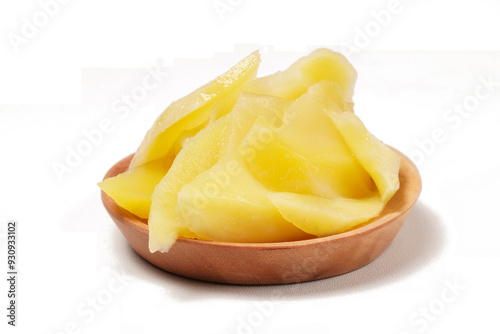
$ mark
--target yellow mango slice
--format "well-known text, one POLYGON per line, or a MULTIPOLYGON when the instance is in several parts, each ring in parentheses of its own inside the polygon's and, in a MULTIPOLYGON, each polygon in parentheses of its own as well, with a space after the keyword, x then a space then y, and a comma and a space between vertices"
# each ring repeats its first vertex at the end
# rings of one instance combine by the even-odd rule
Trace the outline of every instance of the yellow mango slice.
POLYGON ((148 225, 149 225, 149 248, 151 252, 159 251, 166 252, 180 235, 182 237, 200 238, 181 223, 175 209, 179 192, 184 185, 192 181, 198 175, 213 166, 217 161, 220 148, 219 144, 227 124, 228 115, 220 118, 206 127, 193 137, 187 141, 183 148, 179 153, 171 167, 158 184, 152 196, 152 202, 148 225))
POLYGON ((342 54, 326 49, 317 49, 294 63, 286 70, 272 75, 256 79, 253 83, 246 91, 257 94, 272 95, 288 100, 295 99, 304 94, 311 85, 322 80, 327 80, 338 84, 348 108, 352 110, 352 98, 354 91, 354 87, 357 77, 357 73, 353 67, 349 62, 342 54))
POLYGON ((260 60, 258 50, 237 64, 228 71, 214 80, 185 97, 172 103, 158 118, 152 127, 147 133, 143 141, 139 147, 130 165, 130 170, 150 161, 155 160, 167 155, 173 149, 180 150, 180 144, 185 138, 193 135, 208 123, 229 112, 236 102, 243 89, 255 78, 260 60))
POLYGON ((329 117, 329 114, 336 114, 343 111, 344 101, 339 88, 338 84, 328 81, 321 81, 311 86, 310 86, 306 93, 293 102, 285 112, 283 119, 283 126, 278 131, 281 138, 288 144, 297 149, 300 153, 323 154, 334 154, 340 157, 350 154, 343 141, 342 137, 338 132, 329 117))
POLYGON ((399 177, 400 157, 393 151, 381 142, 369 132, 358 117, 352 113, 335 114, 330 115, 340 133, 342 134, 346 144, 363 167, 373 179, 378 189, 383 202, 387 202, 395 193, 399 188, 399 177))
POLYGON ((133 170, 129 170, 112 178, 108 178, 98 184, 100 188, 120 206, 130 212, 142 218, 147 219, 149 215, 152 194, 156 186, 168 171, 173 161, 172 155, 165 158, 152 161, 133 170))
POLYGON ((304 231, 311 234, 321 237, 340 233, 348 230, 359 224, 379 215, 384 208, 384 204, 378 196, 366 199, 334 198, 325 198, 309 195, 290 193, 277 193, 269 192, 268 197, 278 209, 283 217, 304 231))
POLYGON ((279 109, 285 106, 284 102, 272 97, 242 95, 229 116, 230 121, 228 136, 224 139, 225 145, 221 152, 225 153, 213 167, 197 176, 195 180, 183 187, 178 195, 176 210, 184 225, 199 236, 219 241, 234 242, 272 242, 303 239, 309 236, 286 220, 281 215, 266 195, 266 190, 263 185, 256 181, 246 168, 242 157, 238 152, 238 143, 252 125, 254 120, 261 114, 275 115, 283 113, 279 109))
POLYGON ((347 102, 352 102, 352 97, 354 93, 354 88, 357 78, 357 72, 347 59, 346 57, 339 53, 328 49, 320 48, 312 52, 307 56, 300 59, 291 66, 292 69, 301 69, 313 83, 323 80, 331 81, 338 84, 347 102))

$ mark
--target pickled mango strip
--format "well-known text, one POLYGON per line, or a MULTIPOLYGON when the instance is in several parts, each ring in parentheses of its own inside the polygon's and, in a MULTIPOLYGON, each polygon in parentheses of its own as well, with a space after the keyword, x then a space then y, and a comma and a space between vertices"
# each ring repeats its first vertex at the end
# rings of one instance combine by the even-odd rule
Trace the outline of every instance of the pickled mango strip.
POLYGON ((214 80, 190 94, 174 102, 159 116, 139 147, 130 165, 130 170, 150 161, 166 156, 179 138, 183 133, 208 123, 213 115, 219 117, 228 113, 236 102, 243 89, 255 78, 260 60, 258 50, 237 64, 228 71, 214 80))

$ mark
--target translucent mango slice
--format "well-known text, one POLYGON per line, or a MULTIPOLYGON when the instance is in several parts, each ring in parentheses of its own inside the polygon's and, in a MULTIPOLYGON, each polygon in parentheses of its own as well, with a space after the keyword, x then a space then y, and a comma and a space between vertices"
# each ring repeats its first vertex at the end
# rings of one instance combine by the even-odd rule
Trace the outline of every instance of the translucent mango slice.
POLYGON ((340 133, 342 134, 346 144, 365 170, 370 174, 376 185, 379 191, 381 199, 385 203, 391 198, 399 188, 399 174, 400 160, 399 156, 370 133, 368 131, 359 118, 354 113, 342 113, 340 114, 331 114, 331 117, 340 133))
POLYGON ((159 251, 167 252, 178 236, 194 238, 200 238, 196 234, 192 232, 182 224, 175 210, 178 194, 182 187, 196 178, 196 176, 210 168, 217 162, 220 147, 219 144, 227 124, 228 115, 222 117, 202 130, 192 138, 187 141, 183 148, 179 153, 171 167, 158 184, 152 196, 152 200, 151 209, 149 217, 149 248, 151 252, 159 251))
POLYGON ((152 161, 133 170, 129 170, 112 178, 108 178, 98 184, 100 188, 120 206, 130 212, 142 218, 147 219, 149 215, 151 203, 151 197, 156 186, 168 171, 173 161, 172 155, 165 158, 152 161))
POLYGON ((295 99, 304 94, 311 85, 322 80, 327 80, 338 84, 349 109, 352 109, 352 98, 354 91, 354 87, 357 77, 357 73, 353 67, 349 62, 342 54, 326 49, 317 49, 306 56, 301 58, 284 71, 276 73, 272 75, 256 79, 252 85, 246 89, 248 92, 276 96, 288 100, 295 99))
POLYGON ((311 234, 321 237, 341 233, 380 214, 384 207, 384 204, 378 196, 366 199, 334 198, 325 198, 309 195, 290 193, 283 193, 269 192, 268 197, 278 209, 283 217, 304 231, 311 234))
POLYGON ((130 165, 130 169, 167 155, 174 146, 178 151, 181 147, 178 143, 194 133, 211 121, 229 112, 236 102, 243 89, 255 78, 260 60, 258 50, 237 64, 228 71, 214 80, 190 94, 174 102, 159 116, 139 147, 130 165))

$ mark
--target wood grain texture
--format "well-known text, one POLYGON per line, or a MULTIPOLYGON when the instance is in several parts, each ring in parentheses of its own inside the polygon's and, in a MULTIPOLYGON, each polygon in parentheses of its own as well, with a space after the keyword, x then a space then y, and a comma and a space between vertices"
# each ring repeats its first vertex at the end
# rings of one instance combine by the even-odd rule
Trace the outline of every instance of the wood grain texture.
MULTIPOLYGON (((148 247, 148 231, 147 220, 139 218, 118 206, 111 198, 101 191, 103 204, 113 220, 134 250, 147 261, 164 270, 178 275, 206 281, 233 284, 278 284, 302 282, 326 278, 353 271, 366 265, 378 257, 390 244, 407 218, 421 191, 421 179, 416 166, 403 154, 395 150, 402 159, 400 169, 400 188, 388 204, 380 216, 353 230, 332 236, 299 241, 271 243, 228 243, 179 238, 168 253, 155 252, 150 254, 148 247)), ((126 170, 133 156, 132 154, 117 163, 106 173, 105 178, 115 176, 126 170)))

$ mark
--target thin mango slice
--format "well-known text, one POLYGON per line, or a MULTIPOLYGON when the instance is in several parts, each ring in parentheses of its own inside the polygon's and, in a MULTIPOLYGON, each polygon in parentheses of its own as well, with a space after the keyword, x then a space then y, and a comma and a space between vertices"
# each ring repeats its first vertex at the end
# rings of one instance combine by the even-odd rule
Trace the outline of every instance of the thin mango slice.
POLYGON ((317 49, 306 56, 301 58, 294 63, 287 69, 268 76, 257 79, 245 90, 252 93, 275 96, 287 100, 296 99, 306 92, 311 85, 322 80, 327 80, 338 84, 342 93, 344 99, 347 104, 347 109, 352 110, 353 103, 352 99, 354 92, 354 87, 357 77, 357 72, 349 62, 342 54, 326 49, 317 49))
POLYGON ((306 232, 321 237, 341 233, 380 214, 384 207, 384 204, 378 196, 366 199, 336 198, 325 198, 309 195, 290 193, 285 193, 269 192, 268 197, 278 209, 281 215, 296 226, 306 232))
POLYGON ((172 156, 167 156, 166 158, 155 160, 138 167, 133 170, 129 170, 112 178, 108 178, 98 184, 100 188, 120 206, 130 212, 141 218, 148 219, 152 200, 152 195, 155 188, 167 172, 171 165, 174 159, 172 156))
POLYGON ((156 187, 152 195, 152 201, 149 219, 149 248, 151 252, 159 251, 166 252, 179 236, 183 237, 200 238, 183 224, 176 212, 176 206, 179 192, 184 185, 191 182, 201 173, 210 168, 217 162, 220 146, 218 145, 227 125, 228 114, 220 118, 201 131, 188 141, 179 153, 171 167, 156 187))
POLYGON ((388 201, 395 193, 399 188, 399 177, 400 157, 394 152, 369 132, 358 117, 352 113, 343 113, 335 115, 330 115, 339 131, 342 135, 346 144, 363 167, 373 179, 379 191, 381 198, 384 203, 388 201))
POLYGON ((155 160, 167 155, 173 147, 180 151, 182 141, 197 132, 212 120, 228 113, 233 107, 244 88, 253 81, 256 75, 260 59, 258 50, 237 64, 228 71, 214 80, 185 97, 172 103, 158 118, 152 127, 147 133, 143 141, 139 147, 130 165, 130 170, 150 161, 155 160))

